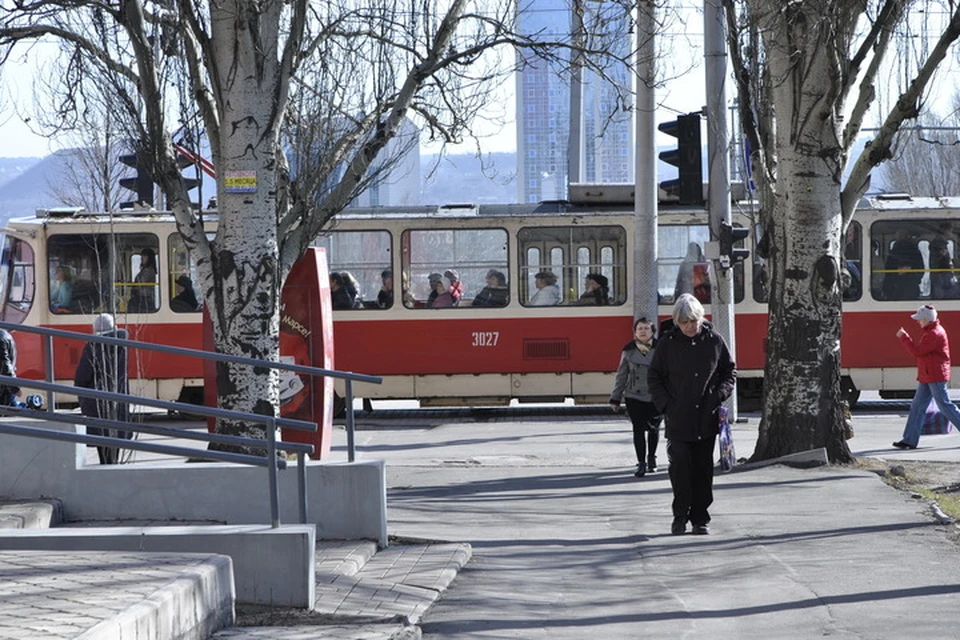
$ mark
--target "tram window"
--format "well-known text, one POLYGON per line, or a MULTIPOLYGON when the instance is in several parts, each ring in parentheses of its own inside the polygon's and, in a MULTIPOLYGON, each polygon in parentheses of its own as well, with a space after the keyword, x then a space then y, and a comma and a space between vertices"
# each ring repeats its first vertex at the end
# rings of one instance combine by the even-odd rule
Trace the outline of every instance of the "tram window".
POLYGON ((556 304, 593 304, 598 298, 593 292, 597 278, 606 284, 608 304, 618 305, 626 303, 628 295, 626 264, 626 232, 620 226, 573 227, 556 227, 524 228, 518 232, 520 289, 520 300, 524 306, 548 306, 556 304))
POLYGON ((34 264, 34 250, 26 242, 10 236, 2 236, 2 254, 0 254, 0 298, 3 302, 0 318, 6 322, 21 323, 28 314, 32 307, 35 289, 34 264))
MULTIPOLYGON (((709 240, 709 227, 705 225, 661 225, 658 230, 658 291, 660 304, 672 304, 681 293, 691 293, 704 304, 710 303, 712 299, 710 272, 713 267, 710 261, 704 257, 704 248, 709 240)), ((740 262, 733 268, 734 302, 742 302, 744 295, 744 265, 740 262)))
MULTIPOLYGON (((844 237, 840 287, 843 300, 847 302, 859 300, 862 294, 863 283, 862 240, 862 226, 857 222, 851 222, 844 237)), ((755 301, 762 303, 768 302, 769 284, 766 261, 758 255, 756 247, 753 249, 753 294, 755 301)))
POLYGON ((145 313, 156 312, 159 308, 159 289, 158 276, 160 268, 157 236, 150 234, 122 234, 117 237, 116 248, 118 255, 117 265, 120 270, 116 277, 119 297, 118 303, 126 313, 145 313))
POLYGON ((391 234, 383 229, 376 231, 335 231, 319 236, 313 245, 326 248, 330 274, 340 274, 340 279, 349 283, 345 290, 349 297, 344 303, 335 305, 334 309, 387 309, 393 305, 393 283, 391 241, 391 234))
POLYGON ((154 234, 136 233, 132 234, 56 234, 49 237, 47 249, 50 290, 49 305, 55 313, 86 314, 104 311, 133 312, 156 311, 159 294, 156 277, 158 240, 154 234), (69 277, 69 296, 63 291, 54 292, 54 284, 60 277, 59 289, 69 277), (153 269, 148 263, 152 254, 153 269))
POLYGON ((943 299, 960 298, 960 287, 957 283, 956 261, 957 243, 957 231, 947 219, 900 219, 874 222, 870 229, 871 245, 871 295, 878 300, 913 300, 935 298, 943 299))
POLYGON ((859 300, 862 294, 862 226, 857 222, 852 222, 848 225, 843 244, 843 253, 841 273, 841 292, 843 301, 854 301, 859 300))
POLYGON ((507 233, 501 228, 474 229, 406 230, 402 235, 403 258, 403 304, 410 308, 468 307, 501 307, 509 304, 507 233))
POLYGON ((169 304, 170 309, 177 313, 200 312, 203 307, 203 300, 197 288, 199 280, 196 262, 192 257, 181 236, 177 233, 173 233, 168 237, 167 246, 167 277, 168 289, 171 293, 169 304))

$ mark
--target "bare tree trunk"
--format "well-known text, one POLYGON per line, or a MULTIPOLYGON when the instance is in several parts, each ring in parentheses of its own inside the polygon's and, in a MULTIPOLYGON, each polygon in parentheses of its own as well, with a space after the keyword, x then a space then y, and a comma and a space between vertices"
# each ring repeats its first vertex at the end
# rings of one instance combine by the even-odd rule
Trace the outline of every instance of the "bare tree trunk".
POLYGON ((836 45, 821 23, 818 29, 808 30, 811 23, 794 16, 774 15, 765 34, 773 98, 777 116, 775 135, 778 163, 774 187, 775 195, 768 236, 771 283, 764 388, 764 411, 753 459, 768 459, 825 446, 831 461, 843 463, 852 459, 844 438, 844 407, 840 389, 841 290, 839 284, 842 216, 840 194, 845 151, 840 141, 842 119, 836 114, 840 101, 836 62, 825 46, 798 58, 793 48, 770 43, 796 42, 819 36, 836 45))
MULTIPOLYGON (((242 9, 243 3, 227 3, 211 10, 212 36, 220 44, 212 49, 216 59, 214 67, 222 71, 219 77, 219 125, 216 130, 217 169, 224 177, 218 180, 219 227, 217 237, 210 250, 212 289, 216 304, 210 305, 215 346, 223 353, 271 361, 279 361, 279 303, 281 283, 277 221, 278 167, 284 166, 279 154, 279 88, 282 75, 278 57, 270 52, 278 51, 280 2, 273 7, 239 13, 225 10, 227 4, 242 9), (226 189, 239 178, 245 178, 252 191, 233 193, 226 189)), ((277 370, 221 363, 217 367, 218 404, 222 407, 274 417, 279 401, 277 370)), ((262 438, 264 425, 220 423, 218 432, 262 438)))
POLYGON ((767 351, 764 385, 764 411, 754 459, 769 459, 826 445, 830 461, 847 462, 852 458, 843 435, 844 416, 840 385, 841 292, 838 285, 840 224, 839 187, 830 176, 822 175, 823 159, 795 154, 781 155, 778 186, 792 196, 777 198, 774 210, 770 259, 772 272, 767 351), (820 184, 811 188, 811 180, 820 184))

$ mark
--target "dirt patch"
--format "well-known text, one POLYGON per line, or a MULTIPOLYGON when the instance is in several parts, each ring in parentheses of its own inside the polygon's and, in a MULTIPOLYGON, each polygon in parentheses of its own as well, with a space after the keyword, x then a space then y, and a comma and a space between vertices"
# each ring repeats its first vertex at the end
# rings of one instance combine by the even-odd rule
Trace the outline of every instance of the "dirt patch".
MULTIPOLYGON (((927 501, 931 517, 939 521, 945 516, 953 518, 954 522, 960 522, 960 463, 890 460, 871 458, 860 458, 850 467, 877 473, 888 485, 927 501)), ((948 528, 948 536, 954 542, 960 545, 960 525, 953 525, 948 528)))
POLYGON ((887 484, 906 491, 913 491, 919 489, 924 489, 940 493, 953 493, 960 494, 960 463, 950 462, 938 462, 887 460, 865 457, 860 459, 850 467, 874 472, 881 476, 887 484))

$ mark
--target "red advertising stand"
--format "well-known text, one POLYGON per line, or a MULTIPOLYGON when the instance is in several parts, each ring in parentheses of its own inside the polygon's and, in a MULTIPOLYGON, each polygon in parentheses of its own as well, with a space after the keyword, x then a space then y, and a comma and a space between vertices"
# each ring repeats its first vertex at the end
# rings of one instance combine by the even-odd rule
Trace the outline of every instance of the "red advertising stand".
MULTIPOLYGON (((330 369, 334 368, 333 327, 327 260, 324 248, 313 247, 296 263, 288 276, 281 295, 280 328, 280 360, 287 363, 330 369)), ((332 429, 334 382, 330 377, 311 376, 280 370, 280 413, 282 417, 317 423, 317 432, 282 429, 282 440, 312 444, 314 448, 313 460, 324 458, 329 454, 332 429)), ((209 406, 216 406, 216 364, 207 360, 204 369, 205 403, 209 406)), ((208 314, 204 312, 204 349, 213 351, 213 331, 208 314)), ((208 428, 213 429, 212 420, 208 428)))

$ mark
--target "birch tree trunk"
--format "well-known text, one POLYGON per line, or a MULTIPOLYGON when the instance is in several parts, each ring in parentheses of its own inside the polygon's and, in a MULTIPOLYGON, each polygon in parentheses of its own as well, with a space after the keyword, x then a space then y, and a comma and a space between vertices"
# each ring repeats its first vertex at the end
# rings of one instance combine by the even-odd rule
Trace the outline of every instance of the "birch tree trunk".
POLYGON ((766 362, 764 376, 764 409, 754 459, 765 459, 826 446, 829 459, 836 462, 850 461, 851 455, 843 435, 844 417, 840 383, 841 293, 839 285, 842 217, 841 202, 841 178, 846 155, 842 140, 840 73, 838 58, 830 53, 842 49, 845 11, 836 11, 834 29, 827 29, 827 20, 806 8, 807 13, 786 9, 778 2, 754 1, 756 16, 765 18, 760 30, 765 43, 774 109, 777 117, 775 132, 777 168, 768 234, 771 281, 766 362))
MULTIPOLYGON (((217 238, 209 247, 210 285, 215 303, 207 305, 211 314, 215 346, 222 353, 272 361, 279 361, 279 303, 281 280, 277 231, 278 169, 284 164, 278 156, 281 83, 283 77, 277 52, 282 3, 264 3, 253 11, 243 12, 244 2, 226 2, 211 4, 211 35, 217 46, 211 48, 214 58, 213 68, 221 73, 213 80, 218 97, 218 124, 215 141, 217 170, 223 177, 217 181, 219 218, 217 238), (229 193, 225 185, 239 176, 255 185, 253 192, 229 193)), ((276 370, 217 363, 217 393, 219 406, 273 417, 279 400, 276 370)), ((262 436, 264 425, 220 423, 218 431, 235 435, 262 436)))

